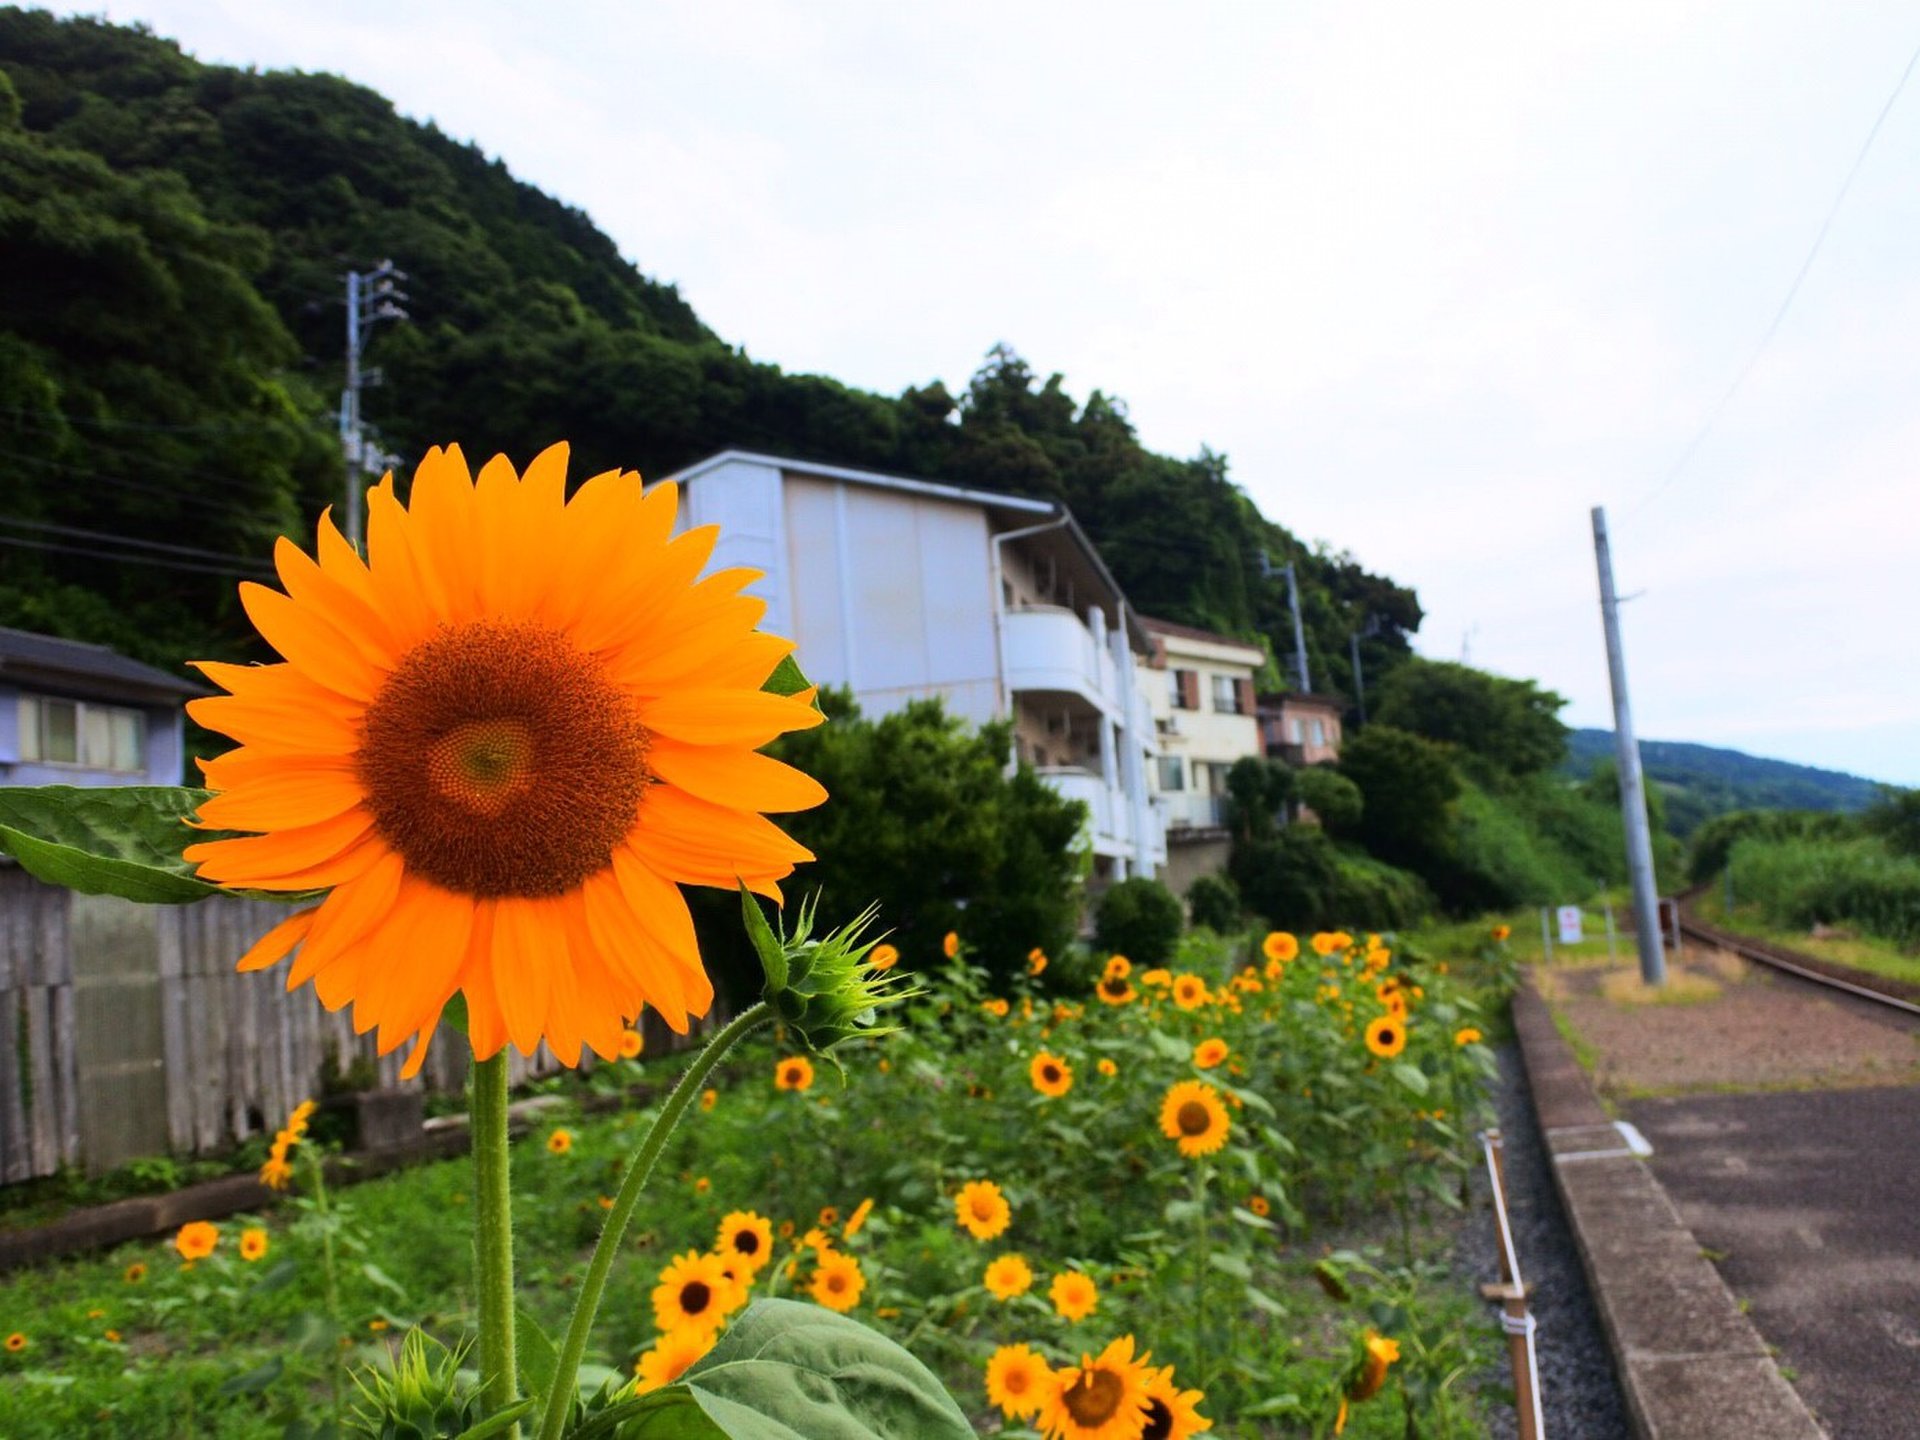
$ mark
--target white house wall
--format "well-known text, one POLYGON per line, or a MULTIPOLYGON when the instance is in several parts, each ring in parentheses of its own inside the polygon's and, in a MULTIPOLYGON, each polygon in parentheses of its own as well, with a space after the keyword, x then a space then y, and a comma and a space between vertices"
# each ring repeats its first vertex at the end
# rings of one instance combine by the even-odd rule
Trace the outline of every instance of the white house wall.
POLYGON ((821 683, 851 687, 867 714, 888 714, 916 698, 941 696, 951 711, 978 725, 1001 713, 986 517, 978 507, 790 473, 785 481, 784 558, 799 656, 810 678, 821 683))
POLYGON ((769 606, 761 627, 771 633, 793 637, 793 612, 787 583, 785 513, 781 493, 781 473, 778 468, 745 460, 733 460, 701 476, 684 490, 681 523, 685 529, 716 523, 721 529, 710 570, 746 566, 763 572, 763 578, 748 586, 745 592, 765 600, 769 606))

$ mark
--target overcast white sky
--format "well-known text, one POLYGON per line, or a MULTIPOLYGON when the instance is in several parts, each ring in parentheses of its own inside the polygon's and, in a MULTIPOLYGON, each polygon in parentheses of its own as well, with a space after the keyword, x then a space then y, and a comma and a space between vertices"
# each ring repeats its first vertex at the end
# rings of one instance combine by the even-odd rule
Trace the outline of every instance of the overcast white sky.
POLYGON ((1147 444, 1183 456, 1212 445, 1272 518, 1417 588, 1428 613, 1421 650, 1538 680, 1568 696, 1572 724, 1611 723, 1587 511, 1605 503, 1612 521, 1636 716, 1642 737, 1694 740, 1920 785, 1920 90, 1920 76, 1895 105, 1778 334, 1689 466, 1649 500, 1758 345, 1920 35, 1920 13, 1897 3, 1133 4, 510 3, 506 0, 110 0, 111 19, 145 22, 207 61, 338 71, 505 160, 520 177, 586 210, 646 273, 676 283, 710 326, 757 357, 888 393, 938 377, 958 389, 993 342, 1007 340, 1039 371, 1124 397, 1147 444))

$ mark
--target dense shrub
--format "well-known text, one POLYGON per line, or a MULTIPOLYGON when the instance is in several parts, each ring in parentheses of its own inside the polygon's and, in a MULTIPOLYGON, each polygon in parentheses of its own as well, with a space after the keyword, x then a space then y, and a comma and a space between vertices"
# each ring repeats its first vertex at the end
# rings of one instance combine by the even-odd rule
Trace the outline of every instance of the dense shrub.
POLYGON ((1841 841, 1858 835, 1861 823, 1853 817, 1829 812, 1748 810, 1718 816, 1702 825, 1693 837, 1687 864, 1688 879, 1695 884, 1704 883, 1722 872, 1734 847, 1744 839, 1775 840, 1802 839, 1841 841))
POLYGON ((1192 924, 1224 934, 1237 930, 1241 924, 1243 913, 1238 891, 1230 877, 1223 874, 1208 874, 1198 877, 1189 888, 1186 899, 1192 924))
MULTIPOLYGON (((1078 918, 1083 860, 1078 848, 1085 806, 1063 798, 1025 766, 1007 773, 1010 738, 1004 724, 971 729, 936 701, 919 701, 875 721, 864 718, 846 691, 828 691, 821 697, 829 723, 782 739, 771 752, 819 779, 833 799, 819 809, 778 817, 783 828, 820 858, 800 868, 786 886, 790 897, 820 892, 823 914, 851 916, 877 901, 880 927, 902 951, 904 964, 920 965, 939 958, 945 933, 958 930, 980 963, 1000 976, 1016 972, 1036 944, 1051 956, 1066 946, 1078 918)), ((740 938, 737 897, 721 892, 693 892, 704 952, 735 998, 758 993, 758 968, 740 938)))
POLYGON ((1414 923, 1432 908, 1432 895, 1419 877, 1337 844, 1316 828, 1294 826, 1265 839, 1235 846, 1231 874, 1247 907, 1278 929, 1327 929, 1354 922, 1355 917, 1366 916, 1375 928, 1396 928, 1414 923))
POLYGON ((1444 853, 1451 806, 1459 794, 1461 781, 1442 746, 1415 734, 1376 723, 1346 741, 1339 771, 1360 789, 1364 804, 1357 833, 1370 852, 1393 863, 1410 866, 1444 853))
POLYGON ((1314 767, 1299 771, 1294 780, 1294 793, 1299 802, 1313 811, 1325 828, 1337 836, 1347 836, 1356 833, 1362 819, 1364 803, 1360 790, 1350 779, 1331 768, 1314 767))
POLYGON ((1846 839, 1746 837, 1735 842, 1730 855, 1736 899, 1757 902, 1770 922, 1785 926, 1848 925, 1907 946, 1920 946, 1920 859, 1891 853, 1876 837, 1846 839))
POLYGON ((1180 935, 1184 918, 1181 903, 1163 883, 1144 876, 1118 881, 1101 895, 1096 908, 1096 943, 1101 950, 1125 955, 1138 964, 1151 967, 1167 964, 1180 935))
POLYGON ((1901 855, 1920 857, 1920 789, 1900 789, 1886 786, 1877 801, 1862 815, 1862 823, 1869 832, 1880 836, 1891 852, 1901 855))

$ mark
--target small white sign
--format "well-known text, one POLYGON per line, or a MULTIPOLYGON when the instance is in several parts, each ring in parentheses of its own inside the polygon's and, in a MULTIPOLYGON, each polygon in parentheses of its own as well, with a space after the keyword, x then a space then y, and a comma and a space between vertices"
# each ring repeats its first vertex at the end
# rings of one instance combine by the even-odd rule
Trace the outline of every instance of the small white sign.
POLYGON ((1560 944, 1577 944, 1583 941, 1582 919, 1582 910, 1576 906, 1562 906, 1557 909, 1558 937, 1560 944))

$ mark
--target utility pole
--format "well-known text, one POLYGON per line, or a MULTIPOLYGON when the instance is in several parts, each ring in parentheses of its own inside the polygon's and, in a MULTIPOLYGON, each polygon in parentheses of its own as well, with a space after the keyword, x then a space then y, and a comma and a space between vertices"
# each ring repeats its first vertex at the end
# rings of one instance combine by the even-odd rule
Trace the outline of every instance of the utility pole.
POLYGON ((1311 693, 1308 666, 1295 565, 1289 561, 1284 570, 1287 582, 1295 643, 1295 668, 1299 692, 1304 694, 1311 693))
POLYGON ((1591 513, 1604 630, 1614 711, 1618 778, 1642 979, 1649 986, 1663 985, 1667 976, 1640 756, 1634 734, 1618 620, 1618 610, 1604 507, 1595 507, 1591 513))
POLYGON ((383 380, 380 370, 363 368, 361 361, 373 327, 380 321, 409 319, 403 305, 408 297, 397 288, 408 276, 386 258, 370 272, 349 271, 346 277, 346 380, 340 403, 339 428, 346 466, 345 499, 345 535, 355 549, 362 548, 365 484, 368 476, 381 474, 396 460, 369 443, 361 416, 360 395, 363 387, 377 387, 383 380))
POLYGON ((1356 703, 1359 721, 1363 726, 1367 721, 1365 701, 1364 682, 1359 649, 1359 632, 1350 632, 1350 648, 1352 672, 1356 694, 1356 703))

